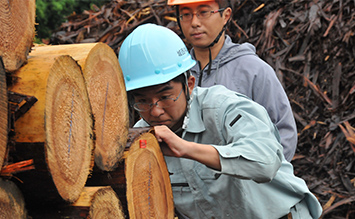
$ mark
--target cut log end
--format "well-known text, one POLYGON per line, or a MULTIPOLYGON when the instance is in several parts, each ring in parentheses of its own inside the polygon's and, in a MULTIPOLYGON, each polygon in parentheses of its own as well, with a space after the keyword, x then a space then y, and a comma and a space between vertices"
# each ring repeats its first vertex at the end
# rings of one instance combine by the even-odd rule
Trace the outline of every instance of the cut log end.
POLYGON ((25 202, 21 192, 14 183, 10 181, 4 180, 0 178, 0 218, 14 218, 23 219, 27 218, 27 211, 25 207, 25 202))
POLYGON ((76 61, 69 56, 59 56, 56 60, 52 67, 48 78, 46 98, 45 119, 45 126, 47 139, 46 148, 47 162, 54 182, 59 192, 63 199, 69 202, 75 201, 79 196, 84 186, 93 164, 92 156, 93 150, 93 136, 92 127, 93 123, 91 113, 91 109, 88 98, 84 80, 81 73, 81 70, 76 61))
POLYGON ((27 0, 25 1, 17 0, 15 1, 0 1, 0 54, 4 59, 5 66, 6 70, 11 72, 15 71, 21 67, 26 61, 31 48, 33 43, 33 39, 35 34, 35 15, 36 7, 35 0, 27 0))
POLYGON ((152 133, 144 133, 134 141, 129 150, 125 163, 125 170, 127 185, 127 199, 130 218, 174 218, 174 212, 173 199, 169 175, 165 162, 158 143, 155 137, 152 133))
POLYGON ((107 45, 103 43, 98 43, 91 49, 87 59, 82 64, 84 77, 86 81, 90 101, 95 121, 95 134, 96 138, 95 145, 95 162, 98 167, 105 171, 111 171, 115 169, 122 158, 127 139, 129 124, 129 118, 127 97, 125 87, 122 71, 119 65, 117 57, 112 49, 107 45))
MULTIPOLYGON (((129 124, 129 117, 127 100, 124 81, 121 69, 119 65, 117 57, 111 48, 107 45, 103 43, 88 43, 86 44, 76 44, 52 46, 36 46, 31 53, 30 62, 35 58, 44 57, 49 57, 51 60, 53 56, 69 55, 76 60, 82 69, 85 81, 95 123, 94 131, 95 137, 95 161, 98 167, 105 171, 111 171, 117 167, 122 158, 127 139, 129 124)), ((34 66, 32 69, 28 68, 29 72, 38 67, 34 66)), ((37 135, 37 133, 33 133, 28 138, 37 135)), ((40 99, 39 95, 31 94, 37 97, 40 99)), ((22 90, 16 92, 23 93, 25 92, 22 90)), ((18 140, 24 141, 23 138, 18 140)), ((48 60, 40 60, 43 62, 48 60)))
POLYGON ((92 200, 92 204, 90 207, 89 218, 92 219, 106 218, 109 219, 124 219, 125 217, 121 203, 116 194, 114 190, 110 187, 105 187, 107 188, 102 188, 97 191, 94 196, 92 200))

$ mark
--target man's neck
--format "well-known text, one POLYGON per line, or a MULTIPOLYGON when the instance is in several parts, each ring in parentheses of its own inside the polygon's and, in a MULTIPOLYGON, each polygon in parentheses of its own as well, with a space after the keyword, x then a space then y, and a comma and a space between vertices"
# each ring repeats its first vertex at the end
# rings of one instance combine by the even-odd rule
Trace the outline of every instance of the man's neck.
MULTIPOLYGON (((200 62, 201 68, 202 69, 206 67, 206 66, 209 62, 209 48, 194 47, 194 53, 196 60, 198 60, 200 62)), ((225 38, 224 33, 219 40, 215 45, 211 47, 211 51, 212 59, 213 61, 215 59, 222 48, 225 40, 225 38)))
POLYGON ((187 108, 184 114, 180 119, 174 126, 170 128, 173 132, 181 137, 182 131, 183 122, 185 118, 187 112, 187 108))

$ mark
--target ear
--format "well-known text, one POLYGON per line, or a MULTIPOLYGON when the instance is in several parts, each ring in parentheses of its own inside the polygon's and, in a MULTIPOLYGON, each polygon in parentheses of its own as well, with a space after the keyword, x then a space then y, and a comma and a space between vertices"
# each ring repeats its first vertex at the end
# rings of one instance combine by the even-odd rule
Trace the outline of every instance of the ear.
POLYGON ((188 79, 188 85, 190 96, 192 93, 193 89, 195 85, 195 80, 196 80, 194 76, 190 75, 190 77, 188 79))
POLYGON ((228 7, 224 10, 223 14, 224 18, 224 24, 226 24, 229 20, 230 18, 231 20, 232 13, 232 9, 229 7, 228 7))

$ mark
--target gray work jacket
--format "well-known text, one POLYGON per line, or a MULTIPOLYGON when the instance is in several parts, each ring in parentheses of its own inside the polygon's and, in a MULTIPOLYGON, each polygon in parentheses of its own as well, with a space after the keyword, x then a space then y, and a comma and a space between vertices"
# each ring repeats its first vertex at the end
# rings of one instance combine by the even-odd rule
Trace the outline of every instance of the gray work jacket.
MULTIPOLYGON (((209 87, 216 84, 223 85, 229 89, 243 94, 265 107, 273 123, 275 124, 279 131, 283 147, 286 160, 291 161, 295 153, 297 145, 297 129, 290 104, 287 96, 280 82, 276 76, 275 71, 265 62, 256 55, 254 46, 248 43, 238 44, 233 43, 228 35, 226 37, 225 42, 221 50, 217 56, 212 62, 211 73, 207 75, 208 65, 202 70, 202 79, 201 87, 209 87)), ((199 81, 201 70, 197 63, 190 71, 197 81, 199 81)), ((195 60, 193 48, 190 53, 195 60)))
MULTIPOLYGON (((294 206, 304 200, 305 205, 295 213, 294 218, 310 218, 309 213, 314 218, 319 218, 323 209, 316 198, 309 190, 304 180, 294 175, 292 164, 285 160, 279 140, 278 132, 264 108, 247 97, 227 89, 220 85, 207 88, 194 88, 189 110, 185 118, 185 124, 183 128, 182 138, 188 141, 212 145, 219 152, 221 167, 221 171, 214 170, 196 161, 183 158, 165 157, 171 180, 175 207, 179 212, 192 219, 203 218, 234 218, 250 219, 257 218, 270 218, 277 219, 289 213, 294 206)), ((150 125, 141 119, 134 127, 142 127, 150 125)))

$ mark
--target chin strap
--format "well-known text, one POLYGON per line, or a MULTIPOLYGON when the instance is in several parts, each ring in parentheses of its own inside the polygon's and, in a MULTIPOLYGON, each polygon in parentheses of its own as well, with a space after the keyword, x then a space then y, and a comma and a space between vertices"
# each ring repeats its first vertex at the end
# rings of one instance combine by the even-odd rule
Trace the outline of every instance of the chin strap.
POLYGON ((189 122, 189 117, 191 116, 189 116, 191 104, 192 104, 193 96, 191 95, 189 100, 187 102, 187 107, 185 116, 183 121, 182 128, 182 129, 186 129, 189 122))
POLYGON ((228 23, 228 21, 223 27, 222 29, 217 36, 213 42, 208 46, 205 48, 209 48, 215 45, 219 40, 225 30, 228 23))
POLYGON ((187 70, 184 74, 185 78, 185 85, 183 84, 184 88, 186 86, 185 90, 186 92, 186 101, 187 103, 185 115, 183 120, 182 125, 179 129, 175 131, 175 135, 176 134, 180 136, 182 135, 184 129, 185 130, 187 127, 188 122, 189 124, 189 118, 190 106, 192 102, 193 96, 194 95, 190 95, 188 84, 188 78, 190 74, 187 70))
POLYGON ((189 112, 190 114, 190 109, 193 97, 192 94, 187 102, 187 105, 185 114, 182 124, 181 128, 180 126, 176 131, 173 132, 177 135, 183 138, 184 138, 186 131, 187 126, 189 122, 190 117, 189 112))
MULTIPOLYGON (((209 51, 209 60, 207 74, 209 75, 211 71, 212 61, 211 47, 208 47, 209 51)), ((201 70, 199 79, 198 84, 198 86, 201 86, 202 80, 203 70, 201 70)))
POLYGON ((190 109, 193 97, 192 94, 190 98, 188 102, 187 100, 187 107, 185 116, 183 122, 181 129, 182 129, 181 137, 184 138, 185 134, 186 134, 186 130, 188 123, 189 125, 190 114, 189 116, 190 112, 190 109))
MULTIPOLYGON (((211 44, 206 47, 207 48, 211 47, 218 42, 221 36, 225 30, 227 26, 228 22, 223 26, 223 27, 221 31, 219 33, 215 39, 211 44)), ((185 37, 181 27, 181 25, 179 17, 180 15, 179 11, 179 7, 178 4, 175 8, 176 13, 177 17, 177 23, 181 31, 182 37, 185 37)))
MULTIPOLYGON (((211 70, 212 61, 211 48, 213 46, 218 42, 223 33, 226 29, 228 22, 223 26, 223 28, 222 29, 217 36, 213 42, 207 46, 205 47, 209 49, 209 61, 208 65, 209 65, 207 72, 208 76, 210 74, 211 70)), ((181 31, 182 37, 185 37, 183 32, 182 31, 181 25, 179 17, 179 7, 178 4, 175 8, 177 17, 177 22, 179 27, 181 31)), ((198 86, 201 86, 202 80, 202 70, 200 76, 198 84, 198 86)))
POLYGON ((185 72, 184 71, 185 80, 185 84, 183 84, 184 91, 185 89, 186 91, 186 100, 188 101, 190 100, 190 96, 188 84, 188 77, 192 74, 188 72, 189 70, 185 72), (186 85, 186 89, 185 87, 186 85))
MULTIPOLYGON (((220 32, 213 42, 208 46, 207 47, 209 50, 209 61, 208 66, 207 75, 209 75, 211 71, 212 61, 211 47, 215 45, 219 40, 226 28, 226 25, 228 24, 225 24, 220 32)), ((202 80, 202 70, 201 73, 199 80, 198 86, 201 86, 202 80)))

